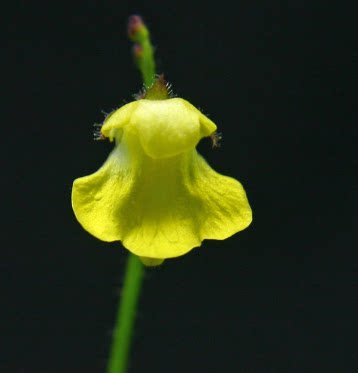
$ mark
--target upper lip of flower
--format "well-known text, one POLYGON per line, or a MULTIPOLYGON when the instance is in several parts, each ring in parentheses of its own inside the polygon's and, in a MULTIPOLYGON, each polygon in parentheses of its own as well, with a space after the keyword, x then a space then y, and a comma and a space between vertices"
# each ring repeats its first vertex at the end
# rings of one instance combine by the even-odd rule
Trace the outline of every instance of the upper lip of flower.
POLYGON ((106 120, 101 130, 103 135, 111 139, 116 138, 119 142, 121 134, 118 130, 121 129, 126 132, 131 133, 138 137, 140 143, 147 155, 153 158, 162 158, 174 156, 195 147, 202 137, 210 136, 216 129, 216 125, 193 106, 183 99, 177 98, 173 98, 165 100, 152 100, 142 99, 126 105, 120 109, 106 120))

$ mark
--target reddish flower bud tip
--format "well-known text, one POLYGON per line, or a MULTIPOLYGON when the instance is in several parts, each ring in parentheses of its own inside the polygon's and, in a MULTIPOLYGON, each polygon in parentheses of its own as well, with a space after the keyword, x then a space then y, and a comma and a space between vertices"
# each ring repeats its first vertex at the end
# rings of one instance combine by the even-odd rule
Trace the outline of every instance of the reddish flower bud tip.
POLYGON ((131 37, 135 35, 138 31, 140 28, 144 26, 144 23, 142 17, 138 15, 133 15, 129 17, 128 22, 128 27, 127 29, 129 37, 131 37))
POLYGON ((136 58, 141 58, 143 55, 143 50, 142 46, 136 43, 137 44, 134 44, 132 49, 133 55, 136 58))

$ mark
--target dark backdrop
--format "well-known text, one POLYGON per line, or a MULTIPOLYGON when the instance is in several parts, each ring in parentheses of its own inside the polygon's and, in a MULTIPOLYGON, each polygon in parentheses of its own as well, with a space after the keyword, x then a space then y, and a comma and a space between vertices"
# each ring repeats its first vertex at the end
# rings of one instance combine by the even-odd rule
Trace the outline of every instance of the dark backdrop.
POLYGON ((102 110, 109 111, 127 101, 141 88, 140 75, 133 65, 126 33, 127 17, 134 13, 142 14, 152 32, 159 72, 164 72, 177 94, 199 107, 217 123, 223 135, 222 148, 213 151, 206 140, 198 147, 215 170, 239 179, 244 185, 253 209, 254 221, 248 229, 225 241, 205 241, 201 248, 147 272, 136 325, 130 372, 351 372, 355 371, 357 309, 354 305, 353 276, 357 255, 353 243, 352 178, 349 173, 352 146, 353 106, 350 83, 354 77, 351 44, 354 38, 353 9, 310 1, 267 2, 241 1, 233 4, 222 2, 135 2, 130 6, 126 2, 105 0, 64 2, 15 2, 5 12, 6 42, 2 45, 3 79, 2 191, 1 328, 0 370, 5 373, 104 372, 127 252, 117 243, 103 243, 86 233, 75 220, 69 201, 73 179, 93 172, 100 167, 112 147, 109 143, 93 141, 92 124, 103 120, 102 110))

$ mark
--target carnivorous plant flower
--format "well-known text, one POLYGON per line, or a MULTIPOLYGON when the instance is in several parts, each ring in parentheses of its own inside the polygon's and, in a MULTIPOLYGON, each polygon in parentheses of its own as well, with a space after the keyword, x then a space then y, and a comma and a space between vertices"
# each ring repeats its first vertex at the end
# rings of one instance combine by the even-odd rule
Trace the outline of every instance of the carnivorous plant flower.
POLYGON ((110 242, 120 240, 129 251, 142 258, 143 264, 160 263, 165 259, 180 256, 201 245, 204 239, 223 240, 244 229, 251 223, 252 215, 245 191, 240 183, 233 178, 221 175, 214 171, 196 150, 196 146, 202 138, 212 136, 218 127, 207 117, 187 101, 180 98, 171 98, 163 81, 160 77, 153 86, 137 100, 124 105, 106 118, 101 129, 101 135, 111 141, 115 141, 115 147, 101 168, 93 174, 74 180, 72 192, 72 204, 76 217, 85 230, 101 240, 110 242))

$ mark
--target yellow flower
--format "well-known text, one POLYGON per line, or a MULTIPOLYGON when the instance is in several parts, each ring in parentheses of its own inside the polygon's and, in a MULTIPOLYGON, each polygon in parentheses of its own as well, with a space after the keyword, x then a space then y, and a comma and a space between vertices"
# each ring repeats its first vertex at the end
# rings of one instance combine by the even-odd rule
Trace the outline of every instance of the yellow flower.
POLYGON ((216 173, 198 153, 195 148, 201 138, 211 136, 216 130, 216 125, 192 105, 181 98, 157 99, 143 98, 125 105, 106 118, 101 130, 103 136, 115 141, 116 145, 103 166, 94 174, 80 178, 74 181, 72 193, 72 204, 76 217, 85 230, 101 240, 110 242, 120 240, 127 249, 141 258, 145 265, 153 265, 161 263, 164 259, 180 256, 199 246, 204 239, 225 239, 247 227, 251 223, 252 213, 243 187, 237 180, 216 173))

